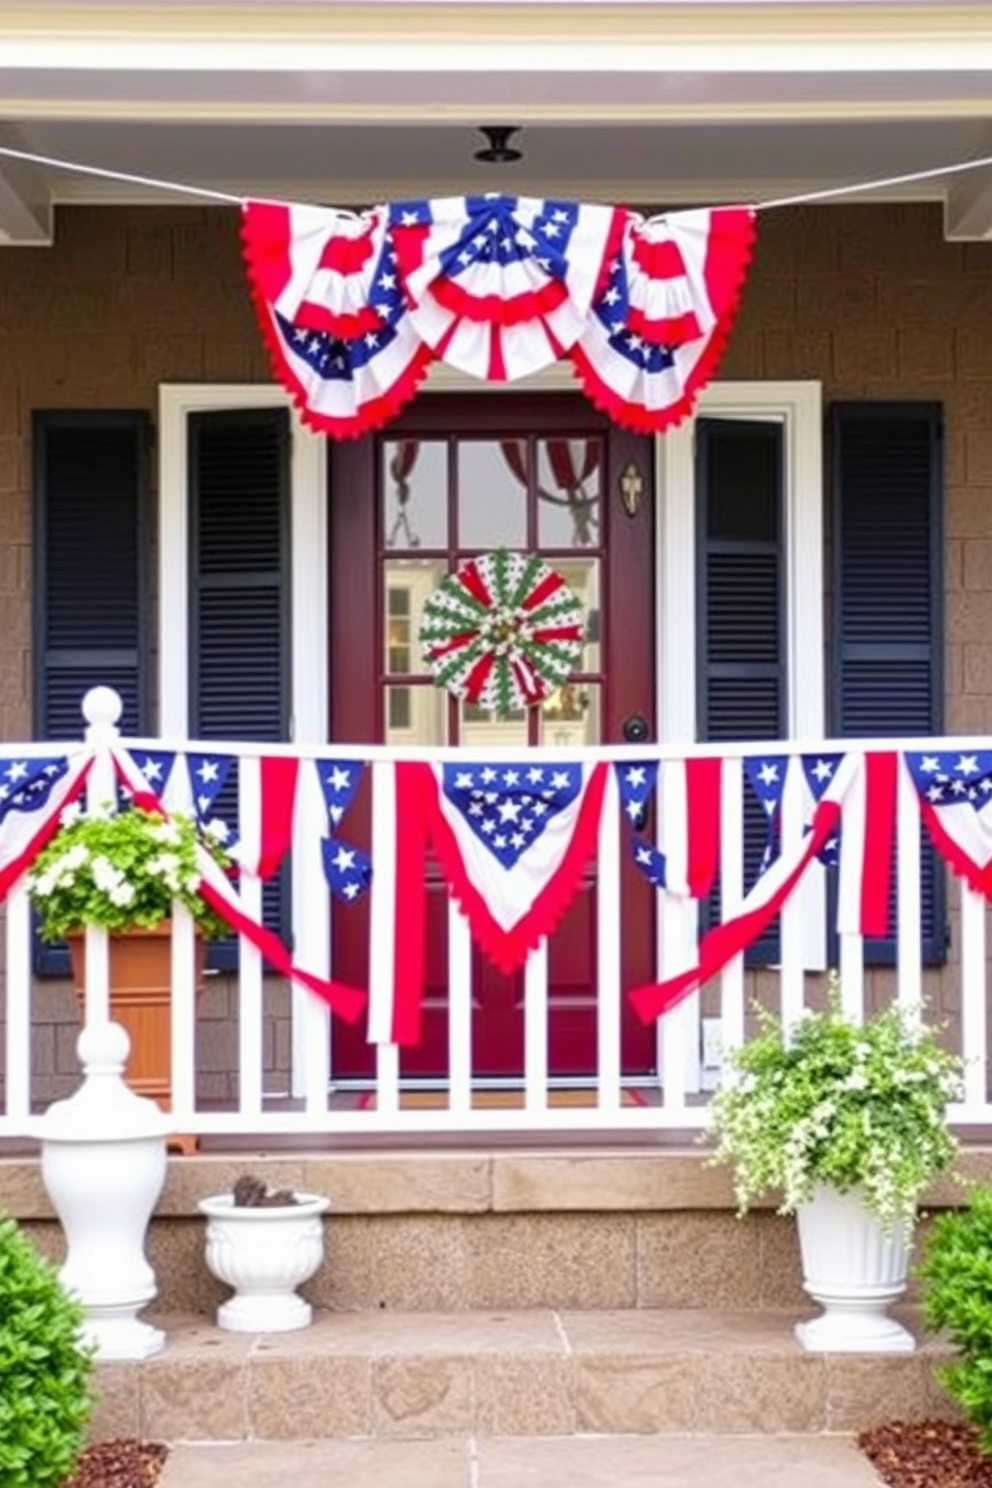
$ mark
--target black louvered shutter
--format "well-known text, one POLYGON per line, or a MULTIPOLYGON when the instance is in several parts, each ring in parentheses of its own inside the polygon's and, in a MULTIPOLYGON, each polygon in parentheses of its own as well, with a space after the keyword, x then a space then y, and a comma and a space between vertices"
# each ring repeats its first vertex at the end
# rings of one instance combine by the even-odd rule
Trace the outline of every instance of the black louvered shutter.
POLYGON ((114 687, 123 698, 122 732, 148 732, 148 611, 149 421, 143 412, 88 413, 38 411, 33 420, 34 701, 33 730, 36 738, 80 739, 84 728, 80 702, 89 688, 100 683, 114 687))
MULTIPOLYGON (((289 740, 291 661, 290 612, 290 436, 288 412, 281 408, 192 413, 189 420, 190 582, 190 734, 196 738, 279 742, 289 740)), ((266 883, 263 896, 265 923, 283 935, 288 921, 288 874, 282 873, 266 883)), ((216 812, 233 823, 236 818, 236 776, 233 770, 216 812)), ((232 964, 234 945, 214 947, 216 965, 232 964)))
MULTIPOLYGON (((784 558, 783 431, 779 423, 700 419, 696 426, 697 614, 697 685, 699 738, 706 742, 781 739, 786 731, 787 709, 785 653, 786 592, 784 558)), ((762 809, 745 781, 744 864, 746 890, 754 883, 766 839, 766 820, 762 809)), ((778 958, 777 927, 773 926, 747 951, 748 964, 765 964, 778 958)), ((716 901, 703 914, 710 923, 719 915, 716 901)))
MULTIPOLYGON (((92 686, 112 686, 123 699, 122 732, 134 734, 149 733, 148 628, 149 420, 143 412, 76 412, 36 411, 33 417, 33 733, 36 739, 81 740, 85 724, 81 711, 82 698, 92 686)), ((41 974, 64 975, 69 972, 66 949, 35 942, 35 966, 41 974)))
MULTIPOLYGON (((834 623, 833 732, 839 736, 929 735, 943 733, 943 668, 942 416, 938 403, 834 403, 830 418, 834 554, 834 623)), ((941 964, 946 952, 945 876, 924 840, 922 896, 922 951, 927 964, 941 964)), ((865 943, 866 959, 879 965, 895 961, 895 889, 891 938, 865 943)))

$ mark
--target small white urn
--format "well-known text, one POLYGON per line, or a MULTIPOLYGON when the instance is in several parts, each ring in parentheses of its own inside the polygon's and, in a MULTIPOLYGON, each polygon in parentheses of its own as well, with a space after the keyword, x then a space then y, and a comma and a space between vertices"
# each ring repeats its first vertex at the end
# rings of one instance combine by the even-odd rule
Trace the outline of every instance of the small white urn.
POLYGON ((239 1332, 284 1332, 306 1327, 312 1320, 312 1307, 295 1290, 314 1275, 320 1267, 325 1249, 322 1216, 329 1206, 328 1198, 310 1193, 295 1193, 296 1203, 276 1206, 236 1206, 232 1192, 200 1199, 198 1207, 207 1218, 205 1260, 210 1273, 234 1290, 234 1295, 217 1309, 217 1324, 222 1329, 239 1332))
POLYGON ((869 1211, 858 1188, 843 1193, 826 1185, 817 1185, 811 1200, 796 1211, 805 1291, 825 1309, 820 1316, 796 1325, 797 1340, 808 1351, 889 1353, 914 1351, 915 1341, 911 1333, 886 1312, 905 1293, 911 1237, 898 1221, 891 1229, 884 1229, 869 1211))
POLYGON ((66 1236, 67 1254, 59 1275, 66 1289, 76 1295, 84 1308, 83 1338, 95 1344, 100 1361, 143 1359, 161 1350, 166 1339, 162 1331, 139 1319, 138 1314, 156 1295, 156 1277, 143 1249, 148 1224, 166 1175, 166 1136, 172 1125, 154 1101, 137 1096, 124 1082, 123 1073, 130 1044, 125 1030, 114 1023, 90 1024, 80 1035, 76 1046, 85 1077, 79 1090, 68 1099, 54 1103, 40 1121, 42 1180, 66 1236))

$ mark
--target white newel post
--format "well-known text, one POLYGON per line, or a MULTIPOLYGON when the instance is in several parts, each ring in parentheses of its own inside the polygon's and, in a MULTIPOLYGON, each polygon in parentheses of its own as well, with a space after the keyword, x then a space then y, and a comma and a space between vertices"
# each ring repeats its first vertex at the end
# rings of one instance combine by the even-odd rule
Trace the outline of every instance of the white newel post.
POLYGON ((898 1222, 890 1231, 883 1229, 868 1210, 858 1189, 842 1193, 825 1185, 818 1185, 810 1202, 797 1208, 804 1290, 825 1309, 820 1316, 796 1325, 797 1340, 808 1351, 849 1352, 909 1352, 915 1349, 915 1339, 901 1324, 887 1315, 887 1308, 902 1296, 906 1288, 910 1240, 898 1222))
POLYGON ((160 1351, 166 1339, 163 1333, 136 1316, 157 1294, 156 1278, 144 1252, 146 1229, 165 1180, 167 1135, 172 1121, 153 1101, 136 1095, 122 1080, 129 1047, 126 1031, 110 1022, 89 1024, 78 1037, 77 1050, 84 1074, 83 1083, 73 1097, 54 1103, 39 1123, 42 1148, 42 1179, 67 1239, 67 1256, 60 1273, 63 1284, 80 1299, 85 1311, 84 1336, 96 1345, 100 1361, 145 1358, 160 1351))

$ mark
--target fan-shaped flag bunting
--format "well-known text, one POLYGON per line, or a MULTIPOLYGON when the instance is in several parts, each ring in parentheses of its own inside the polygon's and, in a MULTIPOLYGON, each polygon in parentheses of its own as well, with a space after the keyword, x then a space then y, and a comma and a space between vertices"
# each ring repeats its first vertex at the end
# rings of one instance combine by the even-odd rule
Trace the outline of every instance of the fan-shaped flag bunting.
POLYGON ((624 213, 613 207, 494 194, 396 203, 390 209, 390 230, 415 329, 441 360, 471 375, 492 382, 515 381, 557 361, 583 332, 588 312, 619 242, 624 213))
POLYGON ((384 424, 414 395, 433 356, 412 328, 399 285, 392 245, 385 232, 385 208, 358 217, 325 209, 250 202, 243 208, 243 247, 257 315, 278 380, 289 390, 305 422, 336 437, 352 437, 384 424))
POLYGON ((584 333, 570 353, 587 397, 619 424, 645 433, 660 432, 685 417, 720 361, 734 318, 753 243, 753 211, 743 206, 674 213, 650 222, 629 213, 620 252, 611 262, 607 282, 593 305, 584 333))
POLYGON ((306 423, 335 437, 351 437, 384 424, 413 396, 434 358, 485 382, 514 382, 570 355, 586 395, 617 423, 644 432, 659 432, 683 418, 720 361, 752 250, 755 212, 745 206, 698 209, 647 220, 620 207, 495 194, 403 201, 358 214, 311 206, 249 201, 242 208, 243 249, 255 306, 277 377, 290 392, 306 423))

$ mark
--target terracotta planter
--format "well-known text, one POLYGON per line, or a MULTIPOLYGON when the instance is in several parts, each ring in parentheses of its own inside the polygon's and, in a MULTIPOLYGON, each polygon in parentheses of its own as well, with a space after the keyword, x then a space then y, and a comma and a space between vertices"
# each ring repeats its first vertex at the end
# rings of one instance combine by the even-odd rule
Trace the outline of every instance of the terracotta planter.
MULTIPOLYGON (((165 1111, 171 1108, 171 922, 165 921, 154 929, 138 929, 109 935, 110 1018, 124 1028, 131 1042, 125 1075, 128 1086, 138 1094, 155 1100, 165 1111)), ((85 1001, 85 934, 80 931, 67 935, 74 985, 82 1007, 85 1001)), ((201 993, 206 954, 206 941, 196 936, 196 989, 201 993)))

